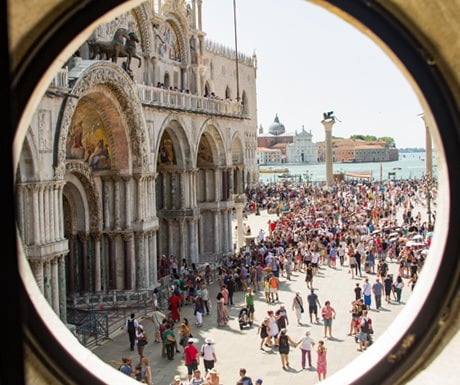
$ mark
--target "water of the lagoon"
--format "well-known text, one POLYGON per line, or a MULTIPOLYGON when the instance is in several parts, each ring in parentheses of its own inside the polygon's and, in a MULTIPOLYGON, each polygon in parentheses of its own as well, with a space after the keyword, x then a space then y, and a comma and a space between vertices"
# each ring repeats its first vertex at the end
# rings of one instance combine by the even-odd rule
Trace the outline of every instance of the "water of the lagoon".
MULTIPOLYGON (((399 161, 386 162, 356 163, 333 163, 333 173, 360 172, 372 172, 372 180, 405 179, 421 179, 426 173, 425 152, 413 152, 409 153, 399 153, 399 161), (394 176, 389 176, 388 173, 395 173, 394 176)), ((261 166, 260 169, 273 168, 288 168, 290 176, 295 176, 294 180, 298 182, 300 177, 302 182, 322 182, 326 180, 326 166, 324 162, 320 164, 286 164, 261 166)), ((259 180, 261 183, 274 182, 279 182, 281 174, 269 173, 260 173, 259 180)), ((437 171, 435 158, 433 156, 433 177, 436 177, 436 170, 437 171)))

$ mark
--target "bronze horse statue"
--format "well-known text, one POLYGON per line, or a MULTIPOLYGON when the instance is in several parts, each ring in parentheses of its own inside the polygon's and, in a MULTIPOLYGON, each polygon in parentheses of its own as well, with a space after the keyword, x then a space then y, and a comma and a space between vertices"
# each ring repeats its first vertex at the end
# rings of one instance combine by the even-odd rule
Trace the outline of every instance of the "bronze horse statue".
POLYGON ((138 68, 142 67, 141 66, 141 59, 136 53, 136 43, 139 43, 139 40, 135 32, 129 32, 128 35, 129 36, 123 48, 119 53, 118 57, 125 57, 128 59, 123 64, 123 68, 129 72, 131 71, 130 67, 131 63, 131 59, 134 58, 138 60, 138 68))
POLYGON ((91 50, 91 54, 90 59, 92 60, 98 58, 102 60, 111 60, 116 63, 118 58, 123 50, 124 48, 124 39, 129 40, 128 30, 124 28, 119 28, 115 33, 112 41, 88 41, 88 44, 91 50))

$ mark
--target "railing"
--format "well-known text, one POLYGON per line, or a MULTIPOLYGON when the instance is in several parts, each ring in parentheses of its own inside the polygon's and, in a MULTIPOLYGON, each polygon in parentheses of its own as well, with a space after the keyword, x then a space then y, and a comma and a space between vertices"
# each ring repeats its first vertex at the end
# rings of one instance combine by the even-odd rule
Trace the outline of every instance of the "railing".
MULTIPOLYGON (((223 116, 237 118, 241 119, 247 117, 247 113, 242 103, 234 100, 225 100, 194 95, 186 92, 181 92, 147 85, 137 84, 138 93, 142 103, 153 106, 191 112, 223 116)), ((68 89, 70 87, 69 78, 69 72, 66 67, 59 70, 51 82, 50 87, 60 88, 64 88, 68 89)), ((80 63, 80 72, 90 65, 91 61, 87 60, 80 63)), ((71 76, 78 76, 74 74, 71 76)))
POLYGON ((229 117, 244 118, 244 109, 242 104, 236 101, 218 99, 203 97, 184 92, 170 90, 166 90, 162 88, 138 84, 138 92, 142 103, 157 107, 172 108, 190 112, 203 113, 228 116, 229 117))
POLYGON ((100 312, 92 310, 71 309, 68 315, 69 324, 70 323, 76 326, 74 331, 76 336, 82 345, 87 346, 91 344, 99 344, 100 341, 109 337, 109 317, 107 312, 100 312))
MULTIPOLYGON (((99 344, 104 339, 109 338, 111 334, 122 327, 131 312, 139 313, 140 310, 146 317, 152 309, 152 303, 153 299, 152 290, 146 288, 145 290, 129 291, 115 291, 104 293, 87 293, 83 295, 75 295, 69 298, 69 305, 67 308, 67 323, 82 345, 87 347, 99 344)), ((159 286, 157 286, 157 295, 158 307, 163 311, 167 312, 172 286, 172 279, 171 275, 167 275, 159 280, 159 286)), ((216 256, 214 261, 198 263, 196 265, 198 272, 204 276, 206 263, 210 263, 211 273, 207 282, 210 284, 218 281, 217 267, 221 265, 226 258, 223 256, 216 256)))

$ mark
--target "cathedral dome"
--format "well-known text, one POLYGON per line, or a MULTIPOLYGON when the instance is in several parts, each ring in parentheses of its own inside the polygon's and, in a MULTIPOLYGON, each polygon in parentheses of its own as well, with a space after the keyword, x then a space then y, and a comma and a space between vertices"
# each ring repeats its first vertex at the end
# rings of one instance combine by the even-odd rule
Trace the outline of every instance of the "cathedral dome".
POLYGON ((285 133, 285 126, 281 123, 280 122, 278 117, 276 114, 274 121, 270 126, 268 132, 270 133, 268 134, 277 135, 275 136, 281 135, 285 133))

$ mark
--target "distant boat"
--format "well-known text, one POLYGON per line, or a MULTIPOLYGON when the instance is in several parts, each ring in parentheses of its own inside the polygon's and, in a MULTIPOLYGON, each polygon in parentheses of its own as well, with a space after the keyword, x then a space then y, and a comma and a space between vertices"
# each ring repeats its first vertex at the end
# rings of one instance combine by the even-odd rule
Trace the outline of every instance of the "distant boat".
POLYGON ((283 174, 287 174, 289 173, 289 169, 288 168, 284 168, 276 167, 278 168, 272 167, 268 167, 270 168, 259 168, 259 172, 262 173, 266 173, 283 174))
POLYGON ((401 167, 394 167, 393 170, 401 170, 401 167))

